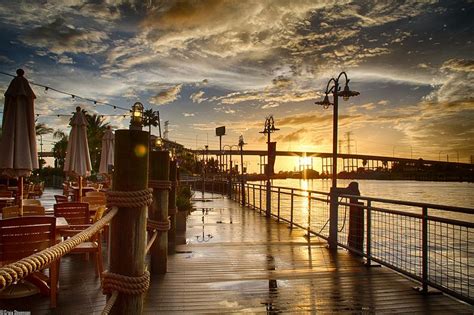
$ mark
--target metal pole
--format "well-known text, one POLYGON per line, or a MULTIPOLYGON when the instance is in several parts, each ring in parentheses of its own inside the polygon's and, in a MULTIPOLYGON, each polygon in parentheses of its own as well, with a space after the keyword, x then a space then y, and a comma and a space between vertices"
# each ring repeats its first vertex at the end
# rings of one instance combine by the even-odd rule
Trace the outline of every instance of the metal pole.
POLYGON ((330 218, 329 241, 329 247, 332 249, 337 249, 338 218, 338 207, 337 200, 338 196, 337 191, 337 152, 338 130, 338 92, 339 86, 337 81, 335 81, 333 96, 334 101, 333 110, 333 138, 332 167, 332 185, 330 193, 330 218))
POLYGON ((270 175, 271 177, 269 165, 270 157, 270 140, 271 136, 270 125, 268 125, 268 129, 267 130, 268 134, 267 151, 267 161, 266 166, 267 164, 266 171, 267 175, 266 190, 266 217, 269 218, 271 217, 271 188, 270 175))
POLYGON ((240 146, 241 160, 241 184, 242 190, 241 192, 242 206, 245 206, 245 182, 244 171, 243 154, 243 144, 242 142, 240 146))
POLYGON ((366 245, 367 255, 367 263, 366 261, 367 266, 370 266, 371 264, 371 231, 372 233, 371 224, 372 226, 371 219, 371 202, 369 199, 367 202, 367 241, 366 245))
POLYGON ((423 207, 422 210, 422 291, 425 295, 428 291, 428 287, 427 283, 428 279, 428 221, 427 217, 428 215, 428 211, 427 207, 423 207))

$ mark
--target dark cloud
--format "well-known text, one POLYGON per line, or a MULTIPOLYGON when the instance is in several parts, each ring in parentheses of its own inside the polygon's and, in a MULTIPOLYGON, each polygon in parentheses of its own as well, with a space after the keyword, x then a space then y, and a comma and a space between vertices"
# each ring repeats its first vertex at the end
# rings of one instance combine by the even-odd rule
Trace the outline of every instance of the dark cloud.
POLYGON ((96 54, 102 52, 107 48, 107 44, 105 41, 108 37, 105 32, 94 30, 90 30, 83 28, 77 28, 67 24, 65 20, 58 17, 53 22, 34 28, 23 35, 19 38, 26 44, 36 47, 44 48, 55 54, 72 53, 77 53, 96 54))

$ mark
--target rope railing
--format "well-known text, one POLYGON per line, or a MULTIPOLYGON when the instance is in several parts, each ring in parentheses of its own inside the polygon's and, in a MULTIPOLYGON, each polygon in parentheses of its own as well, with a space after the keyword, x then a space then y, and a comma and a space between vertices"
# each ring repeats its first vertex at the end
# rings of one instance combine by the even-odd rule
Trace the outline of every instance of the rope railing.
MULTIPOLYGON (((137 276, 129 276, 107 271, 107 270, 102 273, 102 292, 110 297, 109 298, 103 310, 102 314, 109 314, 114 305, 117 300, 119 294, 132 295, 139 295, 144 293, 148 290, 150 283, 150 275, 149 271, 145 269, 144 274, 137 276)), ((151 188, 147 188, 139 191, 109 191, 107 194, 107 206, 111 207, 115 207, 139 209, 143 207, 148 206, 152 203, 153 197, 151 188)))
POLYGON ((114 207, 102 218, 86 229, 71 237, 64 241, 35 254, 31 255, 13 263, 0 267, 0 291, 33 273, 41 270, 68 253, 75 247, 89 239, 97 233, 107 224, 108 224, 117 213, 118 209, 114 207))

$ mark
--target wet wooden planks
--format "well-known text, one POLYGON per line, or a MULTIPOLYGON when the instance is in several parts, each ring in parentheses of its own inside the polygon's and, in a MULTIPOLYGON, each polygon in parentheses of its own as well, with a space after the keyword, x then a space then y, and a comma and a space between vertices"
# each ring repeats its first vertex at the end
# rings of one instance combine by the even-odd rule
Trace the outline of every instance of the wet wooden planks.
MULTIPOLYGON (((165 313, 239 313, 243 312, 264 313, 310 312, 329 313, 407 313, 472 314, 473 308, 443 295, 422 296, 411 288, 417 284, 386 268, 366 268, 359 259, 342 250, 332 254, 320 239, 312 237, 309 243, 300 229, 289 229, 287 225, 268 220, 252 210, 240 208, 236 203, 223 199, 213 199, 212 202, 196 202, 197 209, 188 217, 187 244, 178 246, 177 253, 169 257, 169 266, 167 275, 152 276, 152 284, 144 302, 146 314, 165 313)), ((68 256, 61 262, 60 291, 57 310, 49 310, 49 299, 40 296, 8 301, 0 301, 0 309, 30 310, 35 314, 83 314, 100 313, 105 303, 105 297, 101 294, 99 280, 95 277, 93 260, 86 261, 80 256, 68 256)))

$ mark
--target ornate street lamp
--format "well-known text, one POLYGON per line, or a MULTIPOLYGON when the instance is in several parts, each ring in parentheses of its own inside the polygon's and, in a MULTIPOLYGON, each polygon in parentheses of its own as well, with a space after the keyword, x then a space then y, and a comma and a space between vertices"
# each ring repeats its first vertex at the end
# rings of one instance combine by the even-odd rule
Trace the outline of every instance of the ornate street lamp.
POLYGON ((341 96, 345 102, 351 97, 359 95, 361 93, 349 89, 349 80, 345 72, 341 72, 336 79, 332 78, 328 81, 323 101, 316 102, 314 103, 320 105, 326 109, 333 105, 333 140, 332 163, 332 182, 331 193, 330 216, 330 229, 329 244, 331 248, 337 248, 337 204, 337 154, 338 132, 338 97, 341 96), (342 92, 339 83, 339 81, 343 75, 345 79, 345 86, 342 92), (333 102, 331 103, 328 96, 331 92, 333 95, 333 102))
POLYGON ((275 128, 273 115, 269 115, 271 116, 266 117, 264 128, 264 130, 258 133, 267 134, 267 169, 265 170, 267 180, 266 183, 266 217, 270 218, 271 214, 271 185, 270 181, 271 177, 270 170, 270 164, 271 138, 271 133, 272 133, 281 129, 275 128))
POLYGON ((143 124, 143 116, 144 108, 142 103, 138 102, 134 103, 131 110, 131 114, 130 129, 133 130, 142 130, 143 124))

